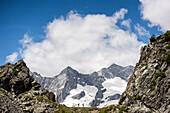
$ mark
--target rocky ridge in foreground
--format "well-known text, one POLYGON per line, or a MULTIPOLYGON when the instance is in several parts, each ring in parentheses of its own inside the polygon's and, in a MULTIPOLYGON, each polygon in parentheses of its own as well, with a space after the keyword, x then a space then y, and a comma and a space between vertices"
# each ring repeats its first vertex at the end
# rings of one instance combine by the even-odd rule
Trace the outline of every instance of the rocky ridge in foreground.
POLYGON ((0 67, 0 112, 5 113, 11 113, 34 112, 43 112, 46 110, 50 112, 53 112, 58 109, 56 108, 58 107, 57 104, 54 104, 55 100, 55 95, 47 90, 40 86, 40 84, 35 81, 34 78, 29 75, 29 70, 23 60, 21 60, 19 61, 13 65, 13 64, 8 63, 0 67))
POLYGON ((170 111, 170 31, 167 31, 165 34, 159 35, 156 39, 153 37, 150 38, 150 43, 142 48, 141 52, 141 56, 139 61, 136 65, 134 73, 132 75, 129 80, 127 87, 125 91, 122 95, 119 101, 120 106, 124 107, 128 109, 127 112, 134 113, 152 112, 165 113, 169 113, 170 111))

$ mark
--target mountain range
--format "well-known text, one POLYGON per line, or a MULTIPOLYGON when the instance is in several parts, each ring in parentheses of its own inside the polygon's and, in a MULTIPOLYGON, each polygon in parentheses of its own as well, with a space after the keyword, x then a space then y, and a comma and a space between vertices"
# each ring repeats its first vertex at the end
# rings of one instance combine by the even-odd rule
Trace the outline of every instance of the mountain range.
POLYGON ((141 52, 140 59, 136 65, 133 73, 130 77, 126 75, 118 74, 120 73, 119 69, 124 70, 132 66, 124 67, 118 66, 114 64, 109 67, 93 73, 91 74, 83 74, 79 73, 75 70, 70 67, 68 67, 62 71, 59 75, 51 78, 41 76, 36 73, 32 73, 26 65, 26 63, 22 60, 20 60, 14 64, 7 63, 7 64, 0 66, 0 113, 73 113, 139 113, 170 113, 170 31, 167 32, 156 37, 151 37, 149 44, 141 48, 141 52), (128 83, 124 91, 120 96, 120 91, 122 91, 125 83, 128 79, 128 83), (98 106, 96 107, 83 107, 79 105, 81 104, 87 106, 98 106), (56 95, 46 89, 55 90, 56 95), (113 102, 120 97, 117 105, 113 102), (74 106, 73 101, 80 106, 75 105, 75 107, 66 107, 69 106, 74 106), (101 108, 97 108, 98 107, 108 105, 109 106, 101 108), (41 82, 41 85, 36 81, 35 78, 41 82), (112 69, 116 69, 118 71, 113 71, 112 69), (56 101, 62 103, 60 104, 56 103, 56 101), (109 105, 109 101, 113 105, 109 105), (48 89, 43 88, 42 85, 48 89), (62 105, 64 104, 68 106, 62 105))
POLYGON ((70 107, 75 106, 96 107, 102 107, 107 106, 113 104, 117 104, 121 94, 125 90, 126 86, 129 76, 133 73, 134 67, 132 66, 123 67, 116 64, 113 64, 107 68, 104 68, 97 72, 94 72, 90 74, 82 74, 68 66, 58 75, 53 77, 43 77, 39 74, 35 72, 29 74, 33 75, 34 79, 39 82, 41 86, 55 93, 56 95, 56 99, 57 103, 64 104, 70 107))

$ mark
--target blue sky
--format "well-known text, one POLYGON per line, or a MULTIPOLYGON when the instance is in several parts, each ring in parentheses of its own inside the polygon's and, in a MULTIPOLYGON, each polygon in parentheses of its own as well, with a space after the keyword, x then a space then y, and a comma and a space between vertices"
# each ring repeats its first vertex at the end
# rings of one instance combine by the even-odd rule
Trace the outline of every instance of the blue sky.
MULTIPOLYGON (((146 31, 144 31, 151 35, 153 34, 157 35, 164 32, 157 29, 160 28, 159 23, 153 22, 154 23, 153 27, 149 27, 147 23, 152 23, 152 20, 147 19, 141 14, 141 10, 139 10, 139 6, 143 3, 137 0, 0 0, 0 39, 0 46, 1 50, 0 55, 0 65, 5 64, 6 62, 6 56, 13 54, 13 52, 17 52, 19 54, 16 60, 22 58, 18 51, 23 47, 19 40, 22 40, 25 34, 29 35, 35 43, 42 42, 45 38, 47 34, 46 29, 49 24, 49 22, 53 22, 55 18, 58 19, 62 17, 66 20, 69 12, 72 11, 76 12, 83 17, 87 15, 97 15, 97 14, 101 15, 103 14, 109 17, 113 16, 114 13, 118 11, 122 8, 127 9, 128 11, 124 18, 125 20, 130 19, 130 28, 129 32, 134 33, 138 37, 138 41, 141 41, 146 44, 148 43, 149 37, 141 35, 137 31, 134 26, 138 27, 142 26, 146 31), (157 27, 155 23, 159 25, 157 27)), ((127 26, 120 25, 122 21, 118 20, 116 24, 121 29, 127 31, 127 26)), ((145 14, 144 9, 143 13, 145 14)))

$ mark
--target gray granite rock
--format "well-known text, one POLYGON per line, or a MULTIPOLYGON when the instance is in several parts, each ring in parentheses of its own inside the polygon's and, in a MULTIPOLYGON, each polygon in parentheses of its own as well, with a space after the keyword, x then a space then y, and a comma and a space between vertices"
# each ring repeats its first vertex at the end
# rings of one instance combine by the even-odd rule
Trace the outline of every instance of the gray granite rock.
POLYGON ((155 112, 161 113, 170 112, 170 107, 169 109, 170 101, 170 64, 168 64, 168 58, 165 57, 170 54, 170 50, 168 47, 170 44, 170 42, 166 41, 165 42, 165 37, 164 35, 160 35, 156 38, 155 42, 151 42, 147 45, 142 48, 144 48, 141 52, 141 56, 139 61, 136 65, 134 72, 130 78, 126 89, 124 93, 122 95, 119 101, 120 105, 128 108, 128 112, 132 113, 155 112))

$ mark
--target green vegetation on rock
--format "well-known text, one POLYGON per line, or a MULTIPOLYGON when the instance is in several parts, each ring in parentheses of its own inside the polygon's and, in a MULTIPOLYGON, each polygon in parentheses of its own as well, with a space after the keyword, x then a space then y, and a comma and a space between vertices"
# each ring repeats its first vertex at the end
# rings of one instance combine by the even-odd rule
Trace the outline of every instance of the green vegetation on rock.
POLYGON ((167 50, 165 48, 161 48, 161 51, 165 52, 167 50))
POLYGON ((170 49, 170 44, 167 44, 169 45, 165 48, 170 49))
POLYGON ((0 90, 4 95, 8 96, 7 92, 3 89, 1 87, 0 90))
POLYGON ((124 113, 122 112, 127 112, 128 110, 128 109, 117 105, 116 107, 116 105, 112 105, 105 107, 101 108, 93 107, 68 107, 64 105, 59 105, 59 107, 58 111, 54 112, 57 113, 87 113, 91 112, 104 113, 113 112, 118 111, 124 113))
POLYGON ((59 105, 51 100, 47 99, 46 99, 42 97, 39 97, 37 98, 38 102, 47 102, 54 105, 56 107, 59 105))
POLYGON ((138 93, 136 96, 136 100, 140 100, 141 98, 141 97, 138 93))
POLYGON ((156 75, 156 77, 162 77, 162 78, 166 77, 165 73, 160 71, 155 73, 156 75))
POLYGON ((19 71, 21 70, 21 66, 18 67, 19 71))
POLYGON ((150 87, 150 88, 152 91, 155 90, 156 82, 155 78, 154 80, 152 80, 150 87))
POLYGON ((163 39, 167 42, 170 41, 170 30, 168 30, 168 32, 167 30, 165 34, 164 32, 165 39, 163 39))
POLYGON ((150 42, 155 42, 156 41, 155 36, 156 35, 152 35, 150 39, 149 38, 150 42))
POLYGON ((16 69, 14 69, 12 75, 12 76, 16 76, 17 72, 16 69))
POLYGON ((142 66, 147 66, 148 65, 147 61, 146 63, 142 64, 142 66))
POLYGON ((169 66, 170 63, 170 54, 168 54, 170 53, 166 54, 166 56, 162 59, 168 63, 169 66))

